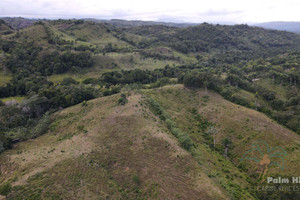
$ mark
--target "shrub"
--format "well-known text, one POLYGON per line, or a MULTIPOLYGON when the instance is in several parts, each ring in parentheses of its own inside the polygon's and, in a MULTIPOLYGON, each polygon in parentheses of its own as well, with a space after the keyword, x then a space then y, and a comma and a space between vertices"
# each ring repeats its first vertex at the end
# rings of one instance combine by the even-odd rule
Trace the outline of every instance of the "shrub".
POLYGON ((160 119, 161 119, 165 121, 171 117, 169 115, 164 109, 160 108, 161 112, 160 119))
POLYGON ((180 129, 178 128, 173 127, 171 130, 171 132, 175 137, 179 137, 177 136, 182 135, 182 133, 180 129))
POLYGON ((181 146, 185 149, 189 151, 191 148, 193 144, 192 139, 186 134, 181 134, 183 135, 179 135, 179 141, 181 146))
POLYGON ((66 79, 65 77, 61 83, 61 85, 68 85, 77 84, 78 82, 72 78, 71 77, 67 77, 66 79))
POLYGON ((167 126, 168 128, 174 136, 178 139, 181 146, 185 149, 189 151, 193 145, 193 141, 192 140, 189 136, 188 134, 184 133, 178 128, 176 127, 176 123, 172 120, 168 113, 159 105, 159 103, 152 99, 148 99, 149 105, 150 103, 150 108, 152 112, 160 117, 160 119, 166 121, 167 126))
POLYGON ((167 127, 169 130, 173 130, 172 129, 175 125, 175 121, 174 123, 171 119, 167 119, 166 121, 167 127))
POLYGON ((6 182, 4 184, 3 182, 0 186, 0 194, 4 196, 7 196, 9 192, 10 192, 12 188, 10 184, 11 183, 6 182))
POLYGON ((128 99, 127 99, 125 94, 121 94, 121 96, 118 101, 118 104, 123 105, 125 105, 128 101, 128 99))
POLYGON ((12 141, 11 139, 6 137, 3 133, 0 133, 0 153, 7 149, 13 148, 12 147, 12 141))
POLYGON ((82 107, 87 107, 88 105, 88 103, 84 100, 82 103, 82 107))
POLYGON ((4 145, 2 141, 0 141, 0 153, 5 150, 4 145))
POLYGON ((140 185, 141 181, 139 176, 135 174, 136 175, 133 175, 132 179, 135 184, 140 185))
POLYGON ((99 79, 93 78, 88 78, 84 80, 81 82, 84 84, 97 84, 98 80, 99 79))
POLYGON ((36 126, 32 131, 32 138, 35 138, 45 133, 48 129, 48 128, 52 121, 51 116, 50 117, 49 113, 46 113, 36 126))

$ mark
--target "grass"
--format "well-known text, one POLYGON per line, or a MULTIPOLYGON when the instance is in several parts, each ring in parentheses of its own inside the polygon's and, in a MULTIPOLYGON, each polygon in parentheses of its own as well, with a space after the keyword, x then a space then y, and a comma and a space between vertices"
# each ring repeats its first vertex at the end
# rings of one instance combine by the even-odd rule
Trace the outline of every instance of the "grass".
MULTIPOLYGON (((219 153, 218 151, 212 151, 203 134, 201 127, 199 128, 198 121, 196 120, 192 111, 197 105, 202 105, 202 101, 210 102, 207 97, 204 98, 198 96, 195 91, 184 90, 180 84, 175 86, 166 86, 159 90, 145 91, 150 96, 160 102, 160 103, 175 121, 179 129, 189 134, 189 135, 196 144, 195 148, 192 150, 192 154, 195 159, 203 168, 208 175, 211 174, 210 177, 219 184, 230 194, 232 199, 249 199, 253 198, 245 188, 252 188, 246 180, 246 175, 241 173, 236 167, 236 165, 223 157, 223 153, 219 153), (224 173, 220 173, 221 168, 230 170, 229 176, 224 173), (239 178, 232 179, 229 177, 234 177, 236 174, 239 178)), ((207 96, 207 94, 203 95, 207 96)))
MULTIPOLYGON (((91 25, 87 23, 83 23, 85 24, 74 25, 63 30, 69 35, 74 37, 75 38, 85 38, 88 43, 98 46, 102 48, 106 46, 106 45, 110 43, 114 46, 115 45, 118 47, 122 47, 122 48, 126 47, 130 47, 132 46, 125 42, 114 37, 112 33, 107 32, 107 31, 106 27, 101 24, 91 25)), ((84 42, 83 44, 88 44, 84 42)))
POLYGON ((288 91, 287 87, 284 86, 279 84, 274 84, 272 83, 272 79, 261 79, 261 80, 254 82, 258 85, 269 90, 276 92, 276 93, 279 98, 279 99, 286 100, 287 100, 286 95, 287 89, 288 91))
POLYGON ((167 86, 156 90, 146 91, 149 95, 160 103, 175 121, 180 129, 189 134, 193 141, 197 143, 197 149, 200 154, 196 152, 194 154, 199 162, 203 165, 207 173, 227 190, 231 194, 241 195, 238 191, 246 187, 254 189, 246 180, 251 176, 255 184, 258 167, 254 163, 248 162, 244 163, 248 172, 242 174, 238 168, 241 158, 245 152, 251 148, 252 141, 265 141, 272 147, 281 147, 287 149, 292 149, 293 153, 288 154, 285 159, 287 164, 285 170, 283 171, 276 167, 269 169, 268 176, 276 175, 285 176, 291 176, 300 172, 296 164, 300 160, 294 155, 299 154, 300 140, 298 135, 276 123, 263 114, 251 109, 246 108, 232 103, 224 99, 219 95, 215 93, 202 90, 194 90, 184 89, 182 85, 176 85, 174 86, 167 86), (212 148, 213 140, 206 136, 205 132, 201 130, 203 125, 196 120, 193 113, 194 109, 201 116, 217 127, 216 144, 215 150, 212 148), (221 141, 226 138, 230 138, 233 144, 229 148, 230 156, 229 160, 223 158, 224 148, 221 141), (230 170, 230 174, 220 172, 221 168, 230 170), (233 190, 237 192, 230 192, 233 190), (241 186, 240 189, 237 185, 241 186))
POLYGON ((121 69, 135 69, 133 68, 142 69, 153 69, 162 68, 166 66, 167 65, 173 66, 174 65, 179 65, 179 62, 170 60, 164 61, 160 60, 156 60, 152 58, 142 58, 139 53, 135 52, 131 53, 107 53, 106 56, 110 58, 111 58, 111 62, 113 62, 117 64, 121 69))
POLYGON ((79 72, 71 72, 63 74, 56 74, 49 76, 49 81, 56 83, 61 82, 64 78, 71 77, 77 81, 80 82, 87 78, 98 78, 104 73, 114 71, 134 69, 141 69, 145 70, 147 69, 151 70, 164 67, 167 65, 173 66, 175 65, 179 65, 179 63, 174 61, 165 61, 155 60, 151 58, 142 59, 138 53, 106 53, 105 55, 99 54, 94 56, 95 63, 93 67, 80 70, 79 72))
MULTIPOLYGON (((34 25, 36 26, 31 26, 25 29, 22 29, 18 32, 20 32, 20 37, 19 37, 15 40, 19 40, 22 41, 27 40, 34 41, 35 44, 40 46, 44 46, 48 47, 49 45, 47 39, 46 41, 47 35, 47 34, 43 26, 41 25, 34 25)), ((10 35, 8 35, 8 37, 15 36, 17 35, 14 33, 10 35)))
POLYGON ((5 76, 4 72, 1 72, 0 70, 0 85, 4 85, 9 82, 12 78, 12 76, 7 74, 5 76))
POLYGON ((55 83, 59 83, 65 78, 66 78, 70 77, 79 82, 81 82, 85 79, 91 77, 87 75, 75 74, 67 73, 69 74, 56 74, 49 76, 49 81, 51 81, 55 83))
POLYGON ((200 197, 206 199, 226 199, 227 194, 206 175, 191 155, 181 148, 177 140, 167 131, 165 124, 160 122, 146 107, 140 105, 144 97, 136 93, 128 97, 128 103, 123 106, 118 106, 117 101, 121 96, 118 94, 89 101, 87 107, 82 107, 80 104, 60 111, 56 114, 56 120, 50 126, 49 132, 33 140, 19 143, 11 150, 5 152, 0 155, 1 169, 8 172, 0 175, 0 182, 9 181, 12 186, 12 190, 6 199, 24 199, 28 198, 45 199, 55 199, 59 198, 70 199, 97 199, 101 198, 110 199, 175 199, 177 195, 185 199, 196 199, 200 197))
POLYGON ((120 94, 104 97, 89 101, 86 106, 76 105, 60 111, 55 114, 56 119, 51 125, 47 133, 33 140, 19 143, 11 150, 6 151, 0 155, 1 169, 7 172, 0 175, 0 182, 8 182, 12 187, 7 199, 34 197, 38 199, 50 198, 85 199, 107 198, 112 199, 174 199, 178 197, 185 199, 255 199, 251 194, 255 192, 254 187, 258 169, 256 165, 250 162, 244 162, 242 171, 239 162, 243 154, 250 148, 253 141, 263 140, 273 147, 279 146, 284 148, 289 152, 286 158, 286 169, 282 171, 275 167, 269 169, 268 175, 288 176, 299 173, 298 167, 300 146, 299 136, 277 124, 261 113, 232 103, 223 99, 220 95, 210 91, 185 89, 182 85, 175 85, 149 90, 141 90, 142 94, 133 94, 128 97, 128 103, 122 106, 117 105, 120 94), (150 97, 155 100, 169 117, 166 121, 162 120, 157 116, 153 115, 147 106, 146 98, 150 97), (172 130, 174 126, 191 137, 193 144, 193 148, 187 148, 189 152, 183 149, 179 144, 184 142, 174 136, 172 130), (212 147, 212 138, 206 135, 205 127, 212 124, 217 128, 216 141, 216 148, 212 147), (221 141, 225 138, 229 138, 232 142, 229 148, 229 159, 223 157, 224 149, 221 141))
POLYGON ((5 103, 5 102, 13 100, 17 101, 19 103, 23 102, 21 101, 26 97, 22 96, 16 96, 12 97, 0 98, 1 101, 5 103))

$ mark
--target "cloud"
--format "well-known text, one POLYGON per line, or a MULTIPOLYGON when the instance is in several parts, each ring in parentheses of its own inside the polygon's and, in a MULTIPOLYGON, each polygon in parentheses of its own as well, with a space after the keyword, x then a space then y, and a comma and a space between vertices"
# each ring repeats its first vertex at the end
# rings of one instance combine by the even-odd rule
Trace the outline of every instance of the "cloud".
POLYGON ((300 13, 298 12, 300 8, 300 4, 298 0, 263 0, 265 1, 257 0, 208 0, 200 0, 196 1, 192 0, 179 1, 167 0, 153 0, 149 1, 133 0, 112 0, 108 1, 94 0, 6 0, 0 0, 0 16, 19 16, 37 18, 95 18, 110 19, 114 18, 144 20, 157 20, 162 19, 170 21, 195 22, 198 23, 205 21, 210 22, 218 22, 227 21, 242 23, 251 22, 274 21, 300 21, 300 13))

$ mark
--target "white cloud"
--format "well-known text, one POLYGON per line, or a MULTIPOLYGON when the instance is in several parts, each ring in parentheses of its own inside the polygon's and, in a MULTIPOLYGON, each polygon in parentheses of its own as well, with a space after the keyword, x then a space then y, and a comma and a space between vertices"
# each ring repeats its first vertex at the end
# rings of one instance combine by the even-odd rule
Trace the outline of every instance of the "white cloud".
POLYGON ((171 0, 153 0, 149 1, 133 0, 112 0, 110 1, 96 0, 10 0, 0 0, 0 16, 17 16, 41 18, 85 18, 90 17, 106 19, 116 18, 125 19, 155 20, 166 19, 177 21, 196 22, 230 22, 244 23, 270 21, 300 21, 300 11, 299 13, 300 3, 296 0, 207 0, 200 0, 196 1, 192 0, 177 1, 171 0))

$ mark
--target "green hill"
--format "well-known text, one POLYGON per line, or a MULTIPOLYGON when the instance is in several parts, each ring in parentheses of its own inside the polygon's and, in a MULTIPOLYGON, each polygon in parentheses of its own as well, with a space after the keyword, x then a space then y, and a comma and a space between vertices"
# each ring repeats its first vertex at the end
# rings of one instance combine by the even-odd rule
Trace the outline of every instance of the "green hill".
MULTIPOLYGON (((296 184, 274 184, 266 182, 268 177, 291 178, 299 174, 300 128, 300 89, 300 37, 296 34, 253 27, 245 25, 227 26, 205 24, 182 28, 170 26, 134 22, 128 24, 116 21, 117 25, 91 20, 39 20, 21 29, 12 29, 8 22, 0 21, 0 194, 8 199, 235 199, 299 199, 299 191, 289 189, 296 184)), ((18 22, 13 18, 10 23, 18 22)))
POLYGON ((251 162, 244 162, 242 169, 239 162, 245 152, 251 148, 251 144, 255 141, 267 141, 269 145, 273 147, 280 146, 288 151, 285 170, 281 171, 278 167, 271 167, 267 176, 274 176, 279 175, 284 177, 299 173, 297 156, 300 150, 300 139, 298 135, 272 121, 264 115, 250 109, 228 102, 215 93, 202 90, 189 90, 180 85, 175 85, 152 90, 143 90, 141 94, 135 92, 128 94, 128 102, 124 107, 117 104, 119 95, 100 98, 87 102, 87 106, 77 105, 57 112, 46 134, 36 139, 19 143, 12 149, 1 154, 1 182, 9 182, 13 187, 6 199, 25 199, 29 197, 52 199, 58 198, 71 199, 85 198, 90 199, 102 198, 115 199, 216 199, 257 199, 259 195, 255 189, 258 179, 259 166, 251 162), (177 127, 191 138, 194 145, 188 152, 178 138, 170 131, 168 123, 154 113, 147 99, 150 98, 157 102, 174 121, 177 127), (213 149, 212 137, 206 134, 205 123, 211 123, 217 128, 215 145, 213 149), (228 153, 228 158, 224 157, 224 147, 222 143, 225 137, 232 141, 228 153))
POLYGON ((5 22, 6 21, 0 20, 0 35, 2 35, 9 34, 13 32, 12 28, 8 26, 5 22))
POLYGON ((228 199, 228 194, 209 178, 189 153, 182 149, 174 137, 166 130, 166 126, 157 119, 143 104, 143 95, 133 94, 128 97, 129 102, 124 106, 116 105, 119 95, 101 98, 87 102, 87 108, 79 105, 61 111, 55 114, 56 119, 52 124, 48 133, 34 140, 18 144, 13 150, 8 151, 1 155, 1 182, 9 180, 14 187, 7 199, 13 199, 33 197, 38 198, 55 198, 76 199, 80 198, 95 199, 99 198, 118 199, 134 199, 138 198, 151 199, 172 199, 176 198, 193 199, 203 198, 208 199, 228 199))

